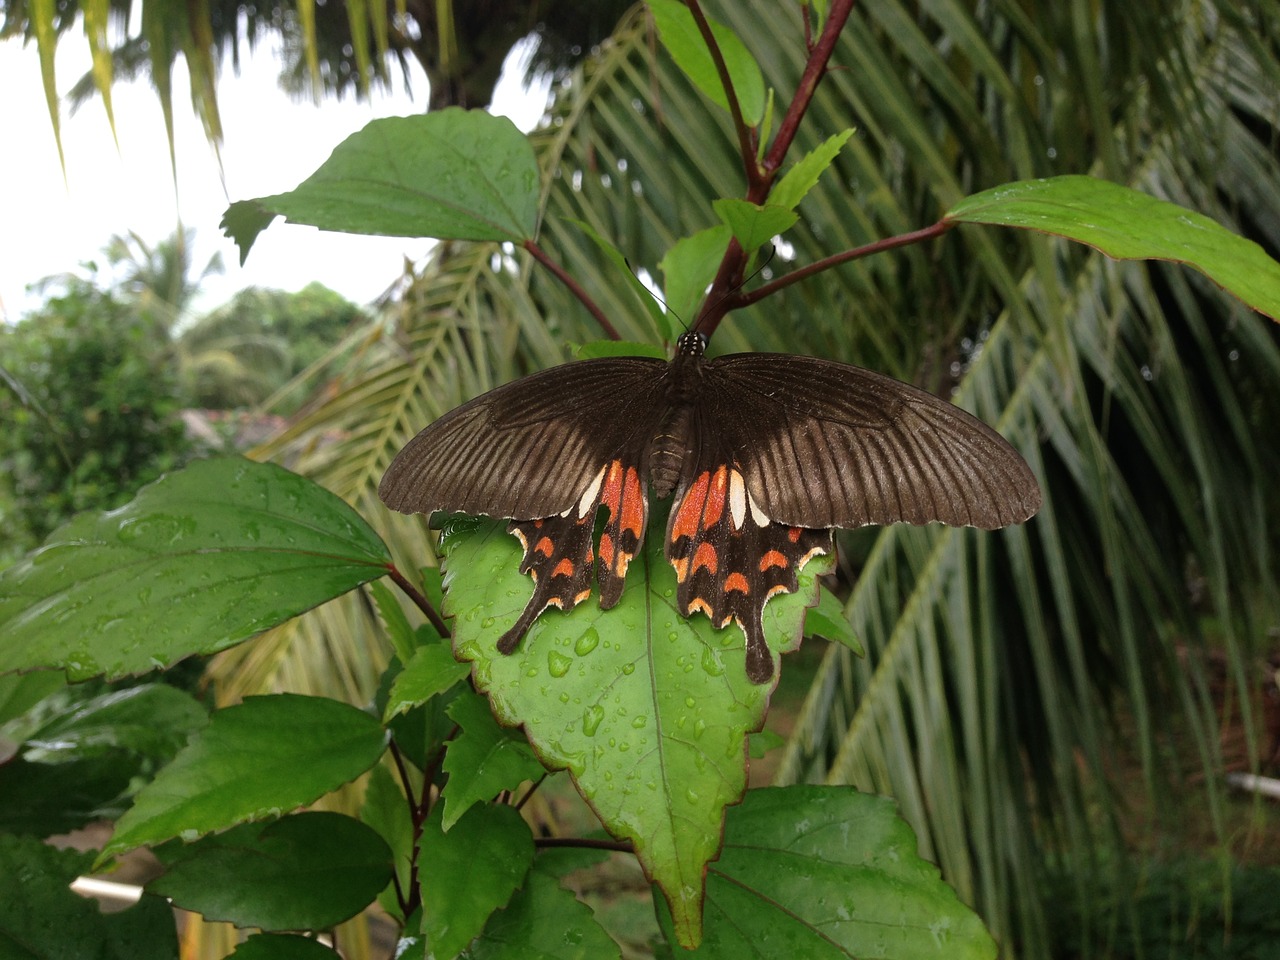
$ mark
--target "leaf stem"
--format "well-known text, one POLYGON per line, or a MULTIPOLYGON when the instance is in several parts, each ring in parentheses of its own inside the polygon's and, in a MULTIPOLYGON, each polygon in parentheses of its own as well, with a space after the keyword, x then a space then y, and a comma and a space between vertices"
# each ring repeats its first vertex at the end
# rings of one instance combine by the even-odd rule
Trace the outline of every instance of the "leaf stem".
POLYGON ((784 288, 818 273, 843 263, 887 250, 925 241, 940 236, 957 225, 957 221, 943 219, 928 227, 883 239, 827 257, 778 278, 748 293, 739 293, 731 299, 732 309, 743 307, 753 304, 784 288))
POLYGON ((740 104, 721 50, 698 0, 685 0, 686 5, 692 15, 711 57, 723 88, 739 143, 747 184, 748 193, 754 192, 762 178, 761 170, 755 159, 756 147, 753 136, 743 117, 740 104))
POLYGON ((621 340, 620 334, 600 307, 570 274, 532 239, 525 239, 521 244, 533 257, 555 275, 591 313, 607 337, 614 340, 621 340))
POLYGON ((388 569, 388 574, 392 580, 410 599, 423 613, 442 638, 448 638, 452 633, 441 616, 427 598, 394 564, 389 564, 388 569))

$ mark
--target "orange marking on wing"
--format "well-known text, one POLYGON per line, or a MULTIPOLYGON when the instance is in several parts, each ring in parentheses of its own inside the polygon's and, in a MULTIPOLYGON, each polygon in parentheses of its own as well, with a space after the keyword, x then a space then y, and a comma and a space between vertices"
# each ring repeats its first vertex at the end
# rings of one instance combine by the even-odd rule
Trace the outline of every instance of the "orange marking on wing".
POLYGON ((554 552, 554 545, 552 541, 549 537, 543 536, 536 544, 534 548, 534 553, 540 553, 546 557, 550 558, 554 552))
POLYGON ((601 503, 609 509, 611 516, 616 516, 620 497, 622 490, 622 484, 623 474, 621 461, 615 460, 610 462, 601 494, 601 503))
POLYGON ((620 577, 624 577, 630 562, 634 555, 625 551, 619 551, 616 561, 613 568, 616 576, 620 577))
POLYGON ((681 537, 693 538, 699 530, 711 477, 710 473, 703 473, 693 482, 680 503, 671 526, 671 539, 673 543, 681 537))
POLYGON ((695 552, 692 563, 692 569, 695 574, 700 567, 706 567, 714 577, 718 568, 718 558, 714 547, 708 543, 701 543, 695 552))
POLYGON ((580 604, 590 597, 591 589, 588 587, 575 596, 574 600, 574 604, 580 604))
POLYGON ((788 531, 788 538, 793 543, 797 543, 802 535, 802 528, 796 527, 791 527, 788 531))
POLYGON ((614 560, 614 552, 615 548, 613 540, 607 531, 602 533, 599 545, 599 554, 600 558, 606 567, 612 567, 614 560))
POLYGON ((688 608, 690 614, 700 611, 709 617, 714 616, 711 607, 703 599, 695 597, 689 601, 688 608))
POLYGON ((679 558, 672 561, 672 564, 676 572, 678 583, 683 583, 688 575, 689 562, 687 558, 679 558))
POLYGON ((763 555, 759 563, 759 568, 760 572, 764 572, 773 567, 788 567, 788 562, 785 556, 780 551, 774 550, 770 550, 763 555))
POLYGON ((766 596, 766 600, 767 600, 779 594, 791 593, 790 589, 784 584, 778 584, 768 590, 766 596))
POLYGON ((705 529, 714 525, 718 522, 724 511, 728 484, 728 472, 726 466, 720 466, 711 479, 702 520, 701 527, 705 529))
POLYGON ((638 538, 642 535, 644 524, 644 495, 640 484, 638 472, 634 467, 629 467, 626 471, 622 492, 621 515, 620 529, 632 531, 638 538))
POLYGON ((736 572, 729 575, 726 579, 724 585, 724 591, 726 594, 733 591, 737 591, 749 595, 750 591, 749 583, 743 574, 736 572))
POLYGON ((567 576, 571 577, 574 575, 575 565, 571 559, 565 558, 555 567, 552 573, 552 577, 561 576, 567 576))

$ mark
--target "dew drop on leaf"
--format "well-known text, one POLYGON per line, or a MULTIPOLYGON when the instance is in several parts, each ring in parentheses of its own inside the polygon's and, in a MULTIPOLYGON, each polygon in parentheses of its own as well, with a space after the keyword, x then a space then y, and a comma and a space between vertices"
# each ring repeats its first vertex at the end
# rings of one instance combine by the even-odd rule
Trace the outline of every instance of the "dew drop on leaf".
POLYGON ((547 656, 548 666, 548 671, 552 676, 557 678, 564 677, 568 672, 573 663, 572 658, 566 656, 555 651, 550 651, 547 656))
POLYGON ((604 709, 598 704, 594 704, 585 711, 583 719, 583 732, 588 736, 594 736, 596 733, 604 717, 604 709))
POLYGON ((580 656, 585 656, 594 650, 601 640, 598 631, 593 627, 586 630, 583 634, 579 636, 574 645, 575 652, 580 656))

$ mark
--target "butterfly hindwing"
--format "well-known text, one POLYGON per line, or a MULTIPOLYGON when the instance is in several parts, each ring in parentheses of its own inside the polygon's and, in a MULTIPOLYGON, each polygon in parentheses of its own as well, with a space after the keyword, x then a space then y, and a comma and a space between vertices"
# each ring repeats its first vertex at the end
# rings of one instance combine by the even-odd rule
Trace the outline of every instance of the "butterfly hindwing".
POLYGON ((721 463, 696 472, 679 493, 668 522, 666 554, 676 571, 678 607, 683 616, 704 612, 719 629, 736 620, 746 636, 746 673, 753 682, 764 683, 772 678, 775 666, 763 634, 763 612, 767 600, 776 594, 796 592, 800 568, 814 555, 831 551, 831 531, 792 527, 771 521, 751 498, 737 464, 721 463))

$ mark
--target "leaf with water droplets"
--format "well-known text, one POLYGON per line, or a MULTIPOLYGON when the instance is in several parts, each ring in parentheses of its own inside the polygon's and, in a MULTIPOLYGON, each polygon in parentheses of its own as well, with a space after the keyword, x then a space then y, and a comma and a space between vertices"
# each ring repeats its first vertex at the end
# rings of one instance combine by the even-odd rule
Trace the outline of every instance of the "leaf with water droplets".
POLYGON ((378 535, 340 499, 313 482, 276 466, 235 457, 196 461, 142 489, 131 503, 110 512, 79 515, 50 536, 43 546, 0 575, 0 671, 62 668, 73 681, 101 675, 114 679, 166 666, 192 654, 209 654, 229 647, 387 572, 391 559, 378 535))
POLYGON ((1183 263, 1199 271, 1228 292, 1269 317, 1280 321, 1280 266, 1261 246, 1232 232, 1199 213, 1118 184, 1086 176, 1065 176, 1006 184, 963 199, 946 214, 946 221, 1011 226, 1036 230, 1085 243, 1116 259, 1159 259, 1183 263))
MULTIPOLYGON (((726 817, 724 849, 707 873, 707 919, 702 947, 687 956, 701 960, 735 960, 747 956, 803 957, 812 960, 846 960, 850 957, 955 960, 994 960, 997 946, 979 919, 942 880, 936 866, 917 855, 917 839, 889 799, 859 793, 852 788, 798 785, 752 791, 726 817)), ((659 921, 670 938, 675 932, 669 912, 659 903, 659 921)))
MULTIPOLYGON (((594 597, 566 613, 551 609, 538 618, 512 656, 498 654, 495 641, 524 608, 533 586, 520 572, 521 548, 500 523, 471 523, 453 528, 446 544, 446 612, 456 615, 455 650, 461 658, 475 662, 474 677, 503 723, 523 725, 535 752, 550 768, 567 768, 579 790, 612 835, 632 841, 645 871, 661 888, 676 915, 682 944, 697 944, 700 931, 703 870, 719 849, 724 807, 739 800, 746 786, 746 737, 762 725, 772 685, 752 683, 746 676, 744 635, 735 624, 717 631, 701 613, 686 620, 676 610, 674 570, 662 554, 665 519, 661 506, 654 511, 644 550, 632 562, 620 602, 610 611, 601 611, 594 597)), ((798 593, 773 598, 765 608, 765 634, 774 652, 792 650, 800 643, 805 607, 817 601, 816 575, 829 568, 830 560, 817 557, 803 570, 798 593)))

